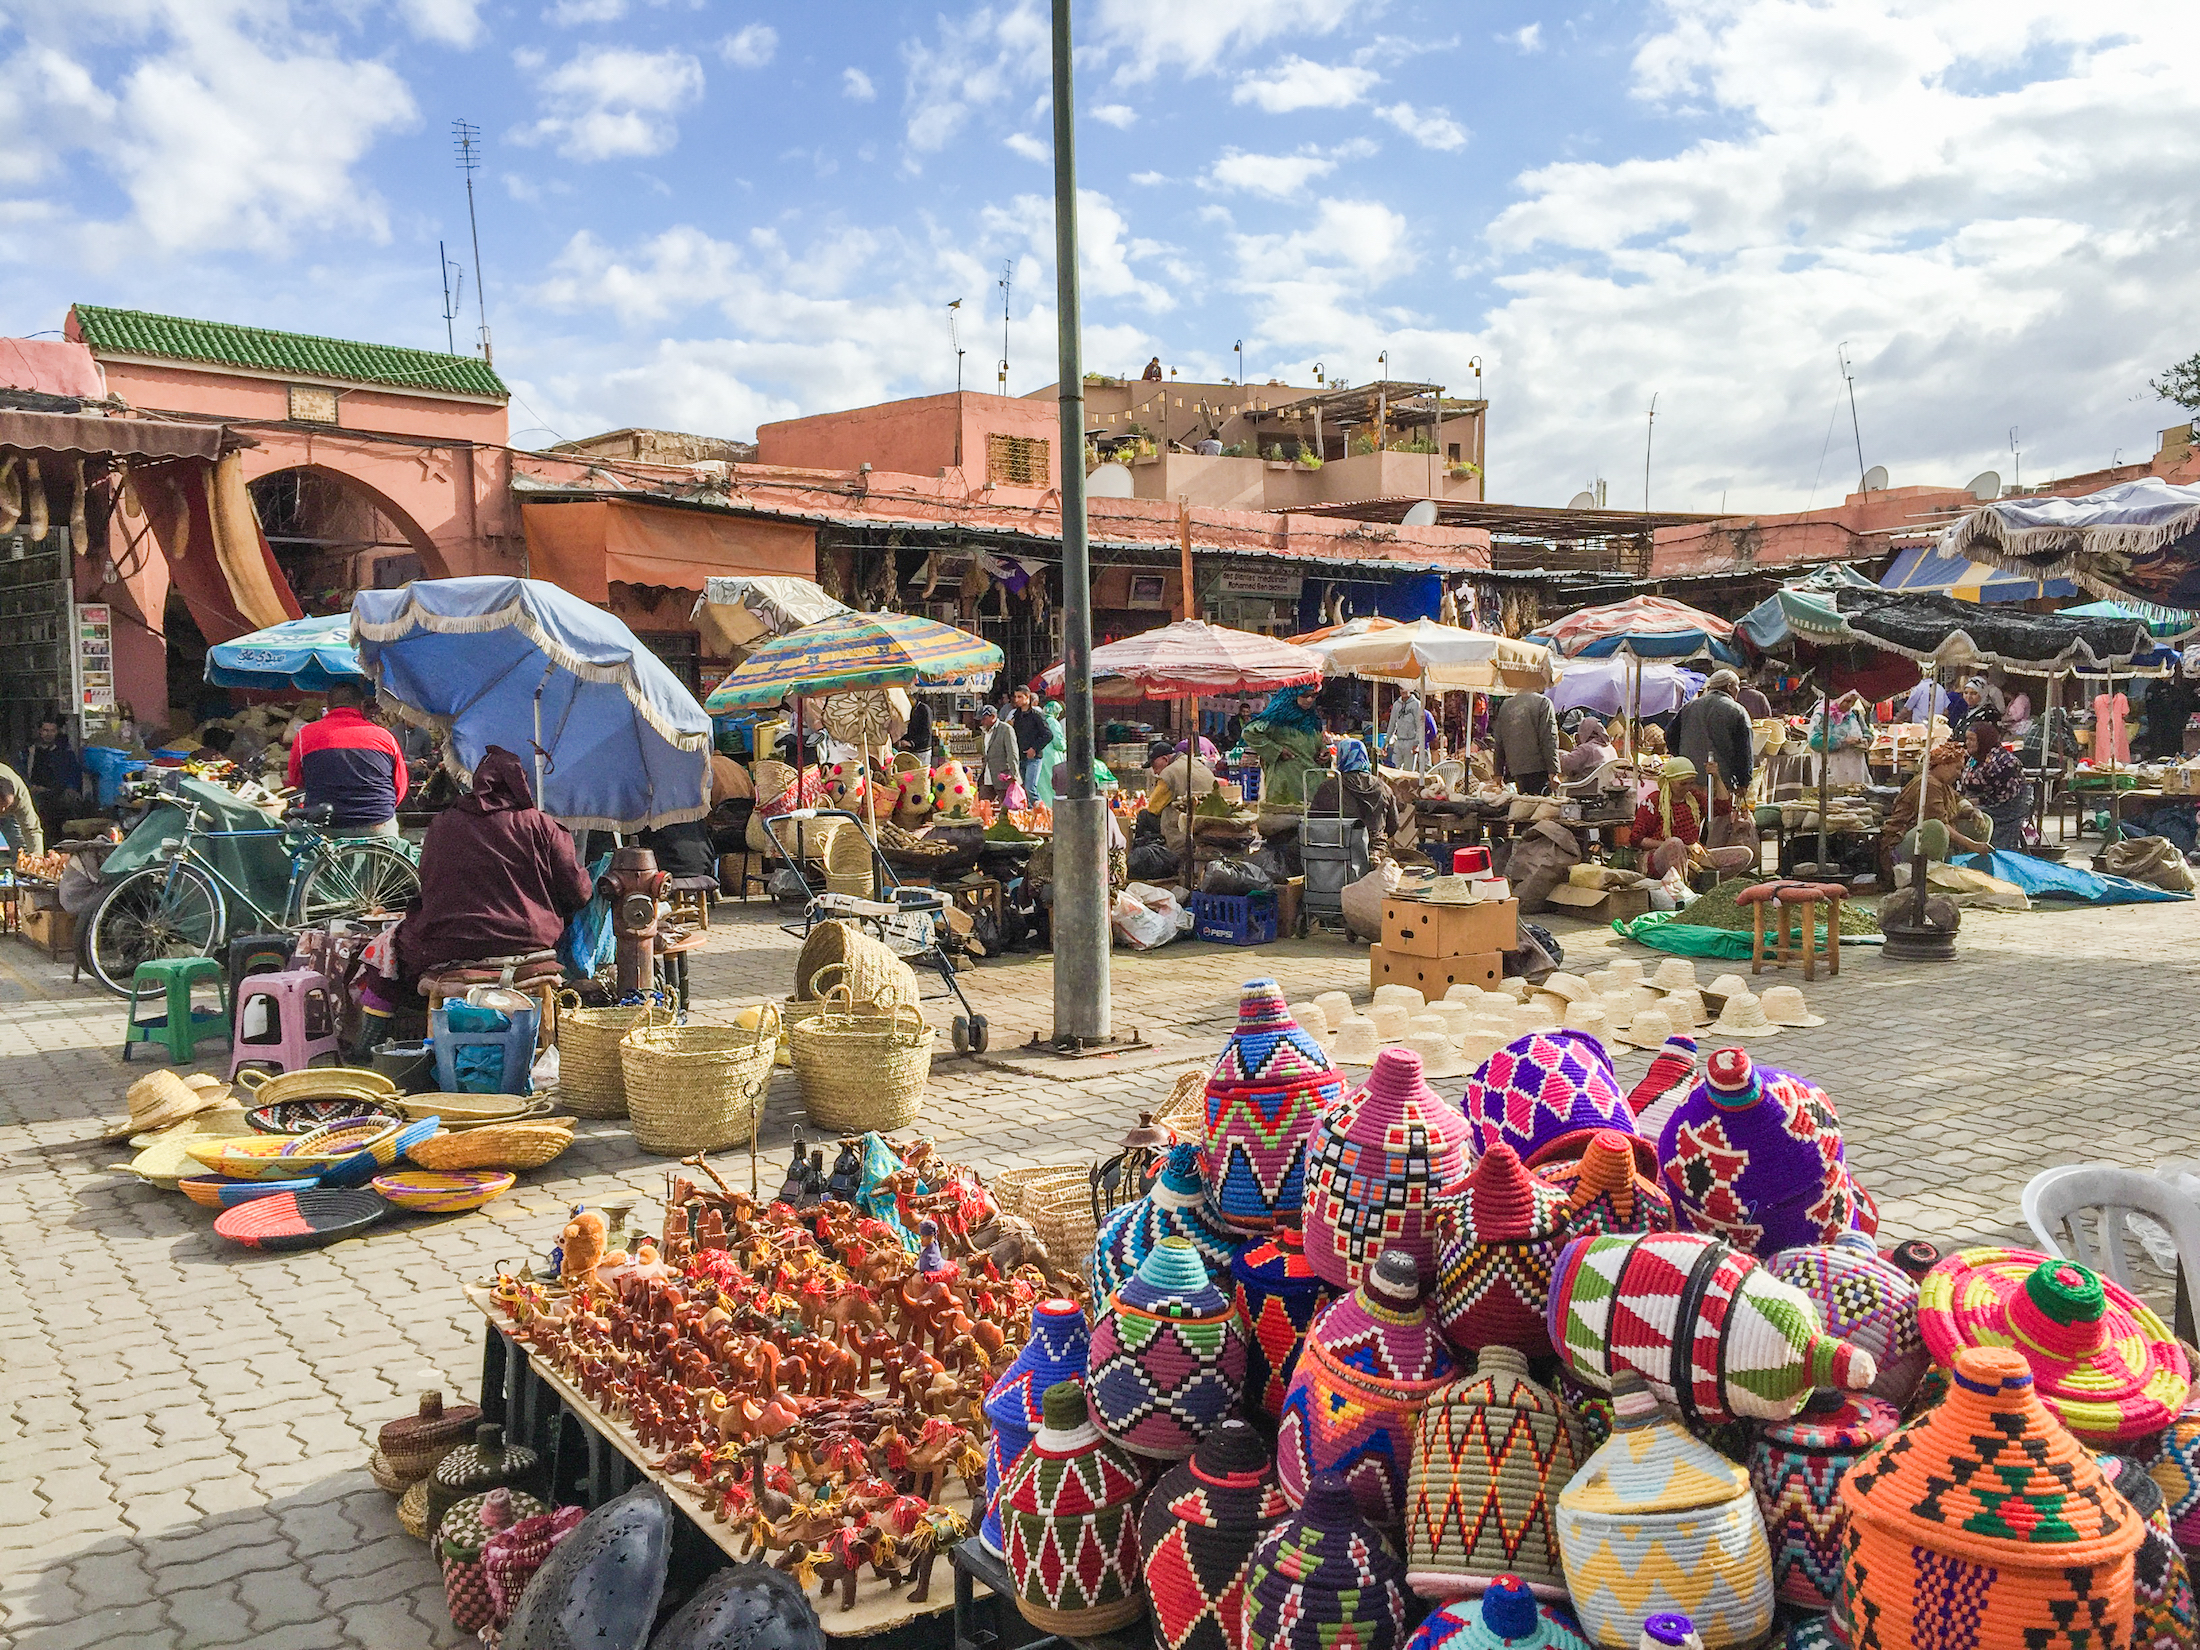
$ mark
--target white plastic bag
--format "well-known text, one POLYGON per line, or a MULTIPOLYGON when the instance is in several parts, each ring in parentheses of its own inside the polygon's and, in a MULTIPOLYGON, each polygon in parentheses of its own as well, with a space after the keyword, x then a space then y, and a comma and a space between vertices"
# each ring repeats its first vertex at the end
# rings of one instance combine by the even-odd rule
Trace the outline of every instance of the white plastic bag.
POLYGON ((1149 950, 1173 940, 1179 932, 1179 918, 1185 914, 1174 896, 1168 891, 1151 884, 1133 882, 1117 895, 1111 914, 1112 926, 1125 942, 1135 949, 1149 950))

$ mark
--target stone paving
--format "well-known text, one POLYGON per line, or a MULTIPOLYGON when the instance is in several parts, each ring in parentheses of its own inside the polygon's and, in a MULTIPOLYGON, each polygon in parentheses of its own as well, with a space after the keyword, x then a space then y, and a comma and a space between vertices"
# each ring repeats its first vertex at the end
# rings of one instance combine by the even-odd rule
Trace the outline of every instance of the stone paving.
MULTIPOLYGON (((399 1217, 365 1237, 310 1254, 254 1256, 213 1238, 210 1213, 109 1169, 129 1153, 98 1138, 121 1117, 120 1007, 20 943, 0 942, 0 1187, 12 1216, 0 1264, 0 1357, 8 1400, 0 1444, 0 1640, 20 1650, 357 1647, 385 1650, 456 1644, 434 1566, 365 1471, 372 1433, 430 1385, 470 1395, 478 1380, 481 1326, 457 1286, 550 1241, 569 1203, 662 1192, 664 1169, 615 1124, 583 1123, 574 1149, 483 1212, 450 1218, 399 1217)), ((1827 1022, 1752 1047, 1822 1081, 1841 1107, 1854 1161, 1896 1235, 2019 1238, 2021 1187, 2045 1165, 2093 1159, 2143 1165, 2200 1155, 2193 1089, 2200 908, 2184 904, 1966 917, 1959 962, 1906 966, 1851 948, 1841 977, 1809 990, 1827 1022)), ((1244 977, 1274 972, 1294 999, 1337 986, 1367 995, 1365 948, 1320 938, 1247 953, 1192 943, 1113 959, 1117 1027, 1139 1026, 1162 1050, 1142 1063, 1087 1062, 1044 1069, 954 1057, 942 1040, 923 1126, 955 1155, 994 1168, 1092 1159, 1220 1042, 1244 977)), ((697 1015, 725 1020, 744 1002, 786 995, 795 945, 761 905, 726 905, 694 972, 697 1015)), ((963 976, 1002 1052, 1051 1020, 1049 959, 1020 955, 963 976)), ((764 1125, 765 1174, 776 1184, 800 1107, 782 1075, 764 1125)), ((1584 971, 1625 947, 1605 930, 1561 927, 1571 967, 1584 971)), ((1648 1056, 1626 1052, 1622 1075, 1638 1074, 1648 1056)))

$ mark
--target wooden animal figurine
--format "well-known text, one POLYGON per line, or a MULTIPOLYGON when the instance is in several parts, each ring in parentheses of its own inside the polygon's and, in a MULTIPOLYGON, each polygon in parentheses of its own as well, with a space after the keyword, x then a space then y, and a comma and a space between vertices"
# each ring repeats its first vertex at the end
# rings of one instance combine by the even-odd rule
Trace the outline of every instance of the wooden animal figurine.
POLYGON ((605 1257, 606 1239, 605 1217, 595 1209, 577 1209, 561 1232, 561 1251, 560 1282, 570 1289, 593 1282, 596 1269, 605 1257))

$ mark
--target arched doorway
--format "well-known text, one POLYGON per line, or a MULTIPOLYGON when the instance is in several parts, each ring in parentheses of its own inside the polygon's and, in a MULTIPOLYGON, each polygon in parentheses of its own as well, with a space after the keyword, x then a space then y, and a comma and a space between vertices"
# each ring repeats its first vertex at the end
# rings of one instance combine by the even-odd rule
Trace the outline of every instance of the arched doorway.
POLYGON ((315 464, 280 469, 254 479, 248 486, 265 537, 306 614, 328 614, 346 610, 356 589, 396 588, 415 578, 445 576, 441 558, 426 533, 399 507, 374 488, 342 472, 315 464))

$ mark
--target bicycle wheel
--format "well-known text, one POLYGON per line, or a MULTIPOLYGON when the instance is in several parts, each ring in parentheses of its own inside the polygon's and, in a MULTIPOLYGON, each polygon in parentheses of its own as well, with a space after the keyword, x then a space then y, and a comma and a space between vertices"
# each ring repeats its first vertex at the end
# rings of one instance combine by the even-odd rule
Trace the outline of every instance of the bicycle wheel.
POLYGON ((420 893, 419 870, 401 849, 385 842, 361 840, 332 843, 328 855, 308 873, 299 891, 299 922, 310 927, 332 919, 403 909, 420 893))
POLYGON ((86 955, 93 976, 109 991, 127 996, 138 964, 164 958, 216 955, 224 937, 227 910, 219 889, 205 874, 186 864, 146 866, 124 877, 104 897, 91 918, 86 955))

